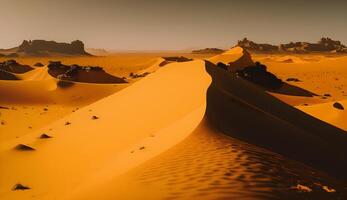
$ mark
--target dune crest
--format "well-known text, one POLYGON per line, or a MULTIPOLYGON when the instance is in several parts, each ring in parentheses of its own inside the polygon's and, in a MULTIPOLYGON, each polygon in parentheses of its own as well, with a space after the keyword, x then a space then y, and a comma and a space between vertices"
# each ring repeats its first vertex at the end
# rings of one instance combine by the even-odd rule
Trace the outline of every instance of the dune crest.
POLYGON ((208 59, 212 63, 216 64, 220 62, 229 65, 228 70, 229 71, 235 72, 236 71, 241 70, 246 67, 255 65, 255 64, 252 59, 250 54, 244 49, 240 47, 237 46, 221 54, 208 59))

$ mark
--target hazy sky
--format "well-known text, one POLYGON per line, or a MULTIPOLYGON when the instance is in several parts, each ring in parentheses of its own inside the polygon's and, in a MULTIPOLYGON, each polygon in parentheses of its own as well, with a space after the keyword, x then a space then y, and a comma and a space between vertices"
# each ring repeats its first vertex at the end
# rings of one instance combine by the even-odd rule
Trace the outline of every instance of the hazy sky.
POLYGON ((347 0, 286 0, 213 0, 207 1, 199 0, 88 0, 0 0, 0 48, 6 48, 16 46, 24 39, 43 39, 69 42, 78 39, 83 40, 87 47, 103 48, 121 50, 161 50, 187 49, 205 47, 230 47, 238 40, 246 37, 257 42, 277 43, 293 41, 304 41, 315 42, 323 36, 327 36, 340 40, 347 45, 347 0))

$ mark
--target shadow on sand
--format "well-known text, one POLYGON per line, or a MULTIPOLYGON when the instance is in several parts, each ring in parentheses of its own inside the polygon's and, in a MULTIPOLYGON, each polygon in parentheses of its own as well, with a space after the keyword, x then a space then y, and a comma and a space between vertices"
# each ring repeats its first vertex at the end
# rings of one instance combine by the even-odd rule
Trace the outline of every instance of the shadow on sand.
POLYGON ((342 130, 315 118, 282 102, 274 97, 268 94, 261 88, 243 79, 238 77, 235 73, 227 72, 211 63, 206 61, 206 69, 212 78, 212 82, 207 92, 207 101, 206 116, 209 122, 216 128, 227 135, 231 136, 270 150, 306 164, 312 167, 325 172, 332 176, 345 182, 347 179, 347 154, 347 133, 342 130))

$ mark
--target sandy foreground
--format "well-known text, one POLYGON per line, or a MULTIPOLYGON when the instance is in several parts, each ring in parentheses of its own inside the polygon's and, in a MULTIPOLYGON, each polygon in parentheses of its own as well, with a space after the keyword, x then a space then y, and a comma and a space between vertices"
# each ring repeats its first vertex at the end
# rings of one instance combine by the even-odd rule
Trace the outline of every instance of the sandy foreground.
MULTIPOLYGON (((213 64, 218 62, 235 63, 235 67, 242 67, 245 63, 243 49, 233 49, 221 55, 204 55, 178 54, 195 59, 188 62, 172 62, 160 67, 163 60, 160 54, 119 54, 105 57, 87 58, 54 58, 67 64, 94 65, 103 66, 108 73, 116 76, 130 78, 127 84, 99 84, 77 83, 70 88, 62 89, 57 87, 57 80, 48 75, 47 68, 41 67, 20 75, 21 81, 0 81, 0 149, 0 199, 203 199, 227 199, 233 198, 256 199, 297 199, 318 198, 347 199, 345 166, 347 162, 344 156, 347 126, 347 79, 346 56, 306 55, 252 55, 253 60, 263 62, 271 72, 289 84, 301 89, 279 91, 282 93, 268 92, 234 77, 229 87, 228 77, 221 77, 213 64), (143 78, 131 79, 129 73, 151 73, 143 78), (283 142, 289 145, 274 145, 281 137, 293 142, 283 142), (34 150, 14 149, 21 144, 26 145, 34 150), (31 189, 14 190, 17 183, 31 189), (335 102, 341 104, 345 109, 334 108, 335 102), (39 138, 45 133, 51 138, 39 138), (292 77, 299 81, 286 81, 292 77), (340 178, 331 171, 341 173, 340 178), (263 120, 264 126, 256 123, 263 120), (308 159, 311 155, 316 161, 308 159), (302 146, 303 151, 297 155, 302 146)), ((20 58, 17 62, 32 65, 39 61, 46 65, 51 58, 20 58)))

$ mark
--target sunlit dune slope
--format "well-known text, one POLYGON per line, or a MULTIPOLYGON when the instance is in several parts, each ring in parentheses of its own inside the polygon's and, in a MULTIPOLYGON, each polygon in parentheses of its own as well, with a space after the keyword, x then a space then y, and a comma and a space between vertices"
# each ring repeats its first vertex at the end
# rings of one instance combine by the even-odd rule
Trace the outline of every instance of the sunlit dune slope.
POLYGON ((326 103, 313 105, 311 106, 298 106, 297 108, 319 119, 331 124, 344 130, 347 131, 347 100, 342 100, 344 101, 326 103), (338 106, 340 104, 342 107, 338 106))
POLYGON ((206 90, 212 78, 205 72, 203 60, 184 63, 173 63, 162 68, 155 73, 119 92, 96 103, 79 110, 73 114, 25 137, 11 141, 1 146, 0 160, 7 163, 0 166, 1 178, 0 182, 1 188, 0 195, 4 199, 36 197, 38 199, 60 198, 71 193, 74 189, 83 188, 108 179, 147 159, 156 155, 172 146, 192 132, 201 120, 204 112, 206 90), (14 192, 10 190, 18 182, 29 185, 33 189, 23 192, 14 192), (25 144, 37 149, 31 152, 18 152, 13 148, 19 144, 25 144), (54 137, 46 140, 37 139, 44 132, 54 137))
POLYGON ((215 64, 219 63, 220 62, 226 64, 230 64, 230 71, 236 71, 241 69, 245 67, 254 65, 254 63, 252 60, 251 56, 247 51, 240 47, 235 47, 231 49, 221 54, 220 54, 208 59, 211 62, 215 64))

